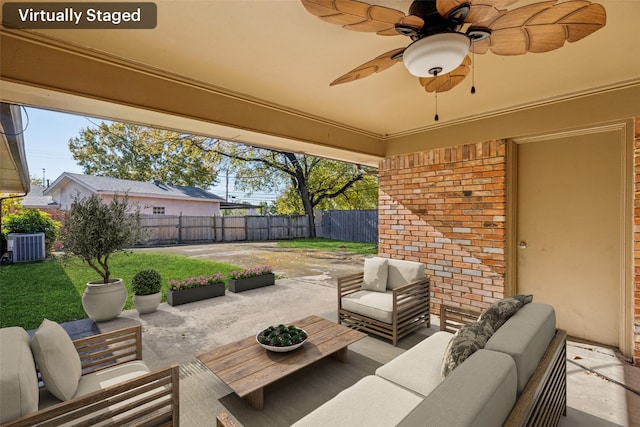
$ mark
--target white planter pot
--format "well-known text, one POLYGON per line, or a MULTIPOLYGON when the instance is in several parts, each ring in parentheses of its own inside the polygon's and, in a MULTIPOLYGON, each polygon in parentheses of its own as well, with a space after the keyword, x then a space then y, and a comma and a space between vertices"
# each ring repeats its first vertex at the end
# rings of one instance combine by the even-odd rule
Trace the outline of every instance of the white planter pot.
POLYGON ((83 308, 89 317, 96 321, 104 321, 111 320, 119 316, 123 309, 128 296, 128 292, 121 279, 110 279, 109 283, 104 284, 101 280, 87 283, 82 299, 83 308))
POLYGON ((153 294, 147 295, 133 295, 133 302, 137 310, 141 314, 146 314, 154 312, 160 304, 162 296, 162 292, 158 292, 153 294))

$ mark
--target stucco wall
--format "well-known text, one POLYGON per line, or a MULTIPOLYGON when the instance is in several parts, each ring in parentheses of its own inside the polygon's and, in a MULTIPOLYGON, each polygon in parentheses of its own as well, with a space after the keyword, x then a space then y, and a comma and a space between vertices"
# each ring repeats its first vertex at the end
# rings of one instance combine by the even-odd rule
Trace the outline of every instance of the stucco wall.
MULTIPOLYGON (((165 207, 165 215, 208 216, 220 215, 220 203, 212 200, 186 200, 164 199, 152 197, 144 197, 129 195, 129 203, 134 206, 138 206, 143 214, 153 214, 153 207, 165 207)), ((53 200, 57 202, 62 210, 68 210, 75 196, 88 197, 94 194, 82 186, 72 182, 72 183, 62 186, 51 194, 53 200)), ((110 194, 101 194, 102 199, 107 203, 114 197, 110 194)))

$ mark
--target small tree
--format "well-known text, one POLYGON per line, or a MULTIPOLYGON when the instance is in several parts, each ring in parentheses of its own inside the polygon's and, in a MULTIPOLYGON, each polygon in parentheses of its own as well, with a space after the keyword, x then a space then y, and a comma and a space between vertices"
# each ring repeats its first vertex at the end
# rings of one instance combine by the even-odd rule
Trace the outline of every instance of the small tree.
POLYGON ((61 238, 65 251, 78 257, 96 271, 102 278, 104 283, 108 283, 111 273, 108 264, 110 255, 133 245, 140 240, 142 234, 139 219, 139 210, 136 209, 134 213, 129 213, 129 205, 127 195, 120 197, 116 194, 109 204, 104 203, 96 194, 86 198, 75 197, 65 218, 61 232, 61 238))

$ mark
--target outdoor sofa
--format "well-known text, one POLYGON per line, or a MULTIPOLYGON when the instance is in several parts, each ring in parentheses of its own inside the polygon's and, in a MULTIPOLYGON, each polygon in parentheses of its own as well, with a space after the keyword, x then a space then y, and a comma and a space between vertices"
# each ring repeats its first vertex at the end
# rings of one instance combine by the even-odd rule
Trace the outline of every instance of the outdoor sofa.
POLYGON ((130 327, 73 341, 59 324, 45 319, 32 338, 20 327, 0 328, 0 426, 63 425, 67 426, 84 425, 89 426, 112 425, 179 426, 179 366, 173 366, 151 372, 142 360, 142 347, 141 326, 130 327))
MULTIPOLYGON (((492 333, 487 333, 486 322, 474 322, 464 326, 454 340, 445 308, 441 321, 441 330, 376 370, 375 374, 365 377, 295 423, 295 427, 339 425, 360 426, 502 426, 558 426, 561 415, 566 414, 566 332, 556 329, 555 311, 549 304, 529 303, 523 305, 492 333), (463 354, 474 348, 479 348, 451 370, 451 355, 463 354), (450 372, 443 378, 444 365, 450 372)), ((460 315, 461 311, 453 308, 452 313, 461 326, 478 315, 460 315)))

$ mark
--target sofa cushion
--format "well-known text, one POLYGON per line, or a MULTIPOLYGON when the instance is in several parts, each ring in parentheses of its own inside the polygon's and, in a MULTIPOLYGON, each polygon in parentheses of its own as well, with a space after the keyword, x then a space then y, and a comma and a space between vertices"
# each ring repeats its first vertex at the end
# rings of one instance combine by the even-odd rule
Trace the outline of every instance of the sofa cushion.
POLYGON ((6 422, 38 410, 38 402, 39 390, 36 370, 30 347, 30 338, 26 331, 19 327, 0 328, 0 423, 6 422))
POLYGON ((387 289, 393 289, 425 278, 425 266, 423 263, 411 261, 402 260, 388 259, 388 274, 387 289))
POLYGON ((364 264, 363 280, 362 289, 380 292, 385 292, 386 290, 388 273, 388 260, 384 258, 376 257, 365 259, 364 264))
POLYGON ((143 361, 136 360, 90 373, 81 377, 74 397, 78 397, 96 391, 101 390, 113 385, 132 379, 150 372, 147 366, 143 361))
POLYGON ((494 332, 494 329, 489 321, 483 321, 473 322, 463 326, 456 333, 449 343, 444 355, 441 366, 441 375, 443 379, 446 376, 475 352, 485 347, 487 342, 494 332))
POLYGON ((478 321, 488 320, 491 324, 495 332, 514 314, 523 306, 531 302, 534 297, 531 295, 514 295, 516 296, 507 297, 494 303, 479 315, 478 321))
POLYGON ((472 355, 454 371, 401 422, 398 426, 428 426, 469 427, 502 426, 510 413, 516 401, 516 388, 517 378, 515 365, 510 357, 504 354, 481 349, 472 355))
POLYGON ((320 427, 335 426, 361 426, 366 427, 377 426, 391 426, 396 425, 422 401, 422 397, 379 377, 371 375, 363 378, 352 386, 342 391, 336 396, 292 425, 297 427, 306 426, 316 426, 320 427))
POLYGON ((515 314, 490 338, 485 347, 488 350, 498 351, 510 355, 515 363, 518 375, 518 393, 521 393, 548 347, 555 334, 556 326, 555 312, 552 306, 539 303, 532 303, 524 306, 515 314))
POLYGON ((42 380, 49 391, 59 399, 64 401, 72 398, 77 389, 81 374, 81 365, 80 358, 71 339, 64 329, 57 323, 44 319, 40 326, 31 339, 31 347, 33 355, 42 375, 42 380))
POLYGON ((441 370, 443 356, 454 334, 443 331, 439 331, 419 343, 410 349, 374 371, 376 375, 422 395, 427 396, 442 381, 441 370))
POLYGON ((393 296, 391 291, 383 292, 378 292, 363 290, 344 296, 341 301, 342 307, 346 310, 366 316, 387 323, 391 324, 393 315, 393 296))

